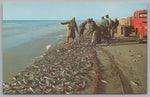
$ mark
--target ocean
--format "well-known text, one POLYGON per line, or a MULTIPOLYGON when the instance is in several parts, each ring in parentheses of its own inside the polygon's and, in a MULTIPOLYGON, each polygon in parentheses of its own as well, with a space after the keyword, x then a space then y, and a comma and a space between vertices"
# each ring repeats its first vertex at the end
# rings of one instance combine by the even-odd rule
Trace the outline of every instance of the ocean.
MULTIPOLYGON (((34 20, 5 20, 7 21, 3 21, 3 53, 7 52, 7 51, 13 47, 17 46, 24 43, 28 42, 37 38, 42 37, 46 35, 60 31, 63 29, 65 29, 65 26, 63 26, 58 23, 62 22, 58 20, 46 20, 42 21, 38 20, 32 21, 34 20)), ((60 34, 56 36, 52 36, 50 37, 57 38, 60 36, 63 36, 64 34, 65 33, 60 33, 60 34)))
MULTIPOLYGON (((61 20, 4 20, 3 23, 3 35, 2 33, 3 41, 3 81, 5 82, 11 79, 15 75, 26 68, 27 66, 32 64, 33 62, 32 60, 33 58, 41 56, 42 52, 45 50, 47 45, 51 45, 60 39, 64 38, 66 34, 66 29, 67 25, 61 25, 60 22, 65 22, 61 20)), ((80 21, 79 20, 78 25, 82 22, 80 21)))

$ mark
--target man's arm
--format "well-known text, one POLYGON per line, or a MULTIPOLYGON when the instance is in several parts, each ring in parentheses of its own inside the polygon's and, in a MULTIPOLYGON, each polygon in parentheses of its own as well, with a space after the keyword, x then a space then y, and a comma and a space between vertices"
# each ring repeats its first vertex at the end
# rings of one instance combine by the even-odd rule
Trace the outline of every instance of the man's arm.
POLYGON ((117 20, 117 27, 119 24, 119 20, 117 20))
POLYGON ((76 23, 75 21, 75 26, 77 33, 79 33, 78 30, 78 28, 76 23))
POLYGON ((59 24, 66 25, 64 24, 68 24, 72 21, 68 21, 66 22, 62 22, 59 24))

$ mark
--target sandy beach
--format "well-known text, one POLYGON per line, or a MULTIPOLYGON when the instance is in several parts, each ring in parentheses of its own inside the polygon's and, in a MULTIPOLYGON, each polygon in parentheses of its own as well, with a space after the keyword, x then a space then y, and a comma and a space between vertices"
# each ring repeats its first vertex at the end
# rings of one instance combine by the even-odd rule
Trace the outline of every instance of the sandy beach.
POLYGON ((129 37, 117 36, 113 39, 111 44, 107 45, 103 44, 98 44, 94 47, 90 46, 90 38, 86 38, 85 40, 80 41, 78 40, 67 43, 62 43, 51 48, 43 53, 41 57, 35 60, 32 65, 28 65, 27 68, 22 71, 15 76, 11 80, 6 83, 3 83, 3 90, 4 94, 145 94, 147 91, 147 42, 141 44, 137 43, 135 35, 129 37))

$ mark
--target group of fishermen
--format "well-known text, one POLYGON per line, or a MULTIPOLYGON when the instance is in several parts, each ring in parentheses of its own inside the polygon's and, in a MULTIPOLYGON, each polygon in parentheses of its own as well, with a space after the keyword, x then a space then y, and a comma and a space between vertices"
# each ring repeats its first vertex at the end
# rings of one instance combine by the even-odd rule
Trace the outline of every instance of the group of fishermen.
POLYGON ((85 34, 85 35, 89 35, 92 36, 91 45, 94 46, 97 44, 95 43, 100 43, 102 42, 102 38, 105 42, 110 43, 111 39, 114 37, 114 33, 118 32, 117 31, 117 27, 119 24, 119 22, 117 18, 116 17, 114 21, 109 18, 109 15, 104 16, 106 17, 106 20, 103 15, 103 18, 102 16, 100 22, 96 24, 96 23, 92 18, 88 19, 79 25, 79 32, 78 30, 77 23, 76 25, 75 17, 72 18, 72 20, 65 22, 60 23, 63 24, 68 24, 67 31, 67 41, 69 41, 69 37, 70 38, 74 39, 76 37, 75 32, 75 28, 78 34, 79 34, 79 38, 83 39, 85 37, 83 36, 85 29, 86 31, 86 24, 89 24, 89 29, 85 34))

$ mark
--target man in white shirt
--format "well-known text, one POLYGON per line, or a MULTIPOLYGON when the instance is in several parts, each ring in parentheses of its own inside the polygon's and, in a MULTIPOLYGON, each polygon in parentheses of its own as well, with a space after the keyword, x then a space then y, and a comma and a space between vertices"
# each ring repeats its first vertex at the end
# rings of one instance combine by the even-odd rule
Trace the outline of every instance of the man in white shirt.
POLYGON ((108 27, 108 35, 107 38, 108 36, 108 41, 110 41, 111 37, 111 31, 112 27, 111 18, 110 20, 109 15, 105 15, 106 19, 108 22, 109 23, 105 26, 108 27))

